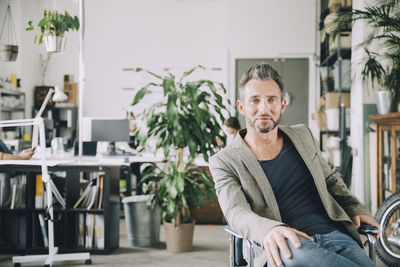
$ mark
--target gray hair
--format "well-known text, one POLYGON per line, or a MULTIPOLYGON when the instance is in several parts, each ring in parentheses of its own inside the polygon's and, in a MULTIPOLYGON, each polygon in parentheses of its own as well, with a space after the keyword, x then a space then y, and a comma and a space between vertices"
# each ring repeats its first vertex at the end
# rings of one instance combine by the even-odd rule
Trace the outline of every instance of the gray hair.
POLYGON ((253 79, 257 80, 266 81, 271 80, 275 81, 278 85, 280 89, 281 93, 281 97, 283 97, 284 87, 283 80, 282 78, 276 70, 269 65, 265 63, 257 63, 257 64, 251 67, 245 72, 241 78, 239 83, 239 87, 240 99, 243 100, 244 98, 244 89, 247 82, 253 79))

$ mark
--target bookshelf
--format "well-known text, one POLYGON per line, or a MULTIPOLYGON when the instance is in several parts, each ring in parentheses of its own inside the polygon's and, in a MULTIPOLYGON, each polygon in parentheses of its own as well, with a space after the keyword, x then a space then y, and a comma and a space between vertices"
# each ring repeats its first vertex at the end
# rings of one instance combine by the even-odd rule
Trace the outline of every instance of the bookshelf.
POLYGON ((371 115, 369 118, 377 124, 377 195, 378 207, 387 198, 398 191, 400 187, 400 112, 395 113, 371 115))
MULTIPOLYGON (((89 252, 93 254, 106 254, 110 253, 119 246, 119 211, 120 203, 119 188, 120 166, 116 165, 105 166, 101 165, 88 165, 79 164, 75 165, 60 165, 49 167, 49 172, 66 203, 66 209, 61 209, 54 200, 55 223, 54 221, 55 243, 60 253, 83 252, 89 252), (100 174, 103 178, 103 195, 101 209, 98 202, 90 209, 84 206, 73 207, 80 197, 82 178, 100 174)), ((36 195, 36 176, 41 173, 40 166, 30 165, 0 165, 0 172, 11 177, 26 177, 20 178, 23 189, 22 206, 20 202, 11 209, 10 203, 5 203, 0 209, 0 254, 20 254, 43 253, 47 251, 41 229, 39 213, 46 217, 46 208, 38 206, 35 199, 36 195)))

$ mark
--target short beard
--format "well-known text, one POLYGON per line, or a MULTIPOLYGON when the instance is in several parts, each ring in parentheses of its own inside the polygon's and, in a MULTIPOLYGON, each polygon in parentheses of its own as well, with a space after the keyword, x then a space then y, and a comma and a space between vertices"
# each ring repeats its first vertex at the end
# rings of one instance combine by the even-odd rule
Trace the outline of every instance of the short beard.
POLYGON ((257 132, 262 133, 268 133, 272 131, 276 128, 280 121, 281 117, 280 115, 277 121, 274 121, 271 117, 272 122, 273 122, 272 126, 271 126, 267 128, 262 129, 256 126, 255 123, 248 118, 246 118, 247 122, 248 123, 250 127, 254 128, 257 132))

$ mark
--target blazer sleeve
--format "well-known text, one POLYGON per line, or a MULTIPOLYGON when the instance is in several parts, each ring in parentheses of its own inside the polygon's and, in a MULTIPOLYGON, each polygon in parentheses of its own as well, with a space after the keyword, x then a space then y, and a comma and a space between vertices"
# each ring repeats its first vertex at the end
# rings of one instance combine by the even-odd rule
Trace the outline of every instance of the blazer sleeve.
POLYGON ((308 129, 313 139, 314 145, 316 150, 318 154, 318 158, 325 177, 327 188, 331 195, 345 211, 351 219, 357 215, 367 215, 372 216, 368 208, 362 203, 358 199, 348 188, 344 182, 342 178, 338 172, 332 170, 330 166, 322 156, 319 146, 318 141, 314 137, 309 129, 308 129))
POLYGON ((217 154, 210 159, 210 169, 214 181, 219 203, 226 219, 231 227, 246 239, 251 241, 258 246, 263 247, 263 241, 269 230, 275 226, 284 224, 281 222, 273 220, 260 216, 252 211, 251 207, 245 196, 237 176, 229 167, 225 161, 217 154))

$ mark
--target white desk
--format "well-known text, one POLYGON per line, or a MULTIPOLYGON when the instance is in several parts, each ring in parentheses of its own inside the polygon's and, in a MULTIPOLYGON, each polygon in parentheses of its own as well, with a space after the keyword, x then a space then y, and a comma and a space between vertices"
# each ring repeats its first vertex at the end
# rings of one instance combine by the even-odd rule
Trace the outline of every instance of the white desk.
MULTIPOLYGON (((132 156, 83 156, 80 158, 76 156, 71 156, 67 155, 64 157, 54 157, 50 156, 47 160, 48 167, 61 166, 87 166, 110 165, 114 165, 118 166, 123 165, 129 165, 130 163, 163 162, 166 160, 160 156, 148 155, 143 155, 140 154, 132 156)), ((0 165, 20 165, 41 166, 41 160, 33 158, 29 160, 1 160, 0 165)))

